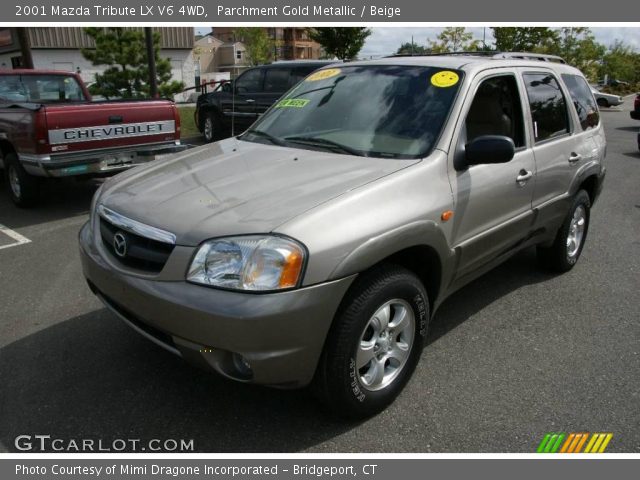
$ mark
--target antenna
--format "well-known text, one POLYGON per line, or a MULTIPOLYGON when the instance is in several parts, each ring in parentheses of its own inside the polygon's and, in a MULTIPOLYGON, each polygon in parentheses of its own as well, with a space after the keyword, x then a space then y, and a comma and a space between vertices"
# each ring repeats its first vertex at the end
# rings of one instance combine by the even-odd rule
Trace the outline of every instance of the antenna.
MULTIPOLYGON (((234 130, 235 124, 235 94, 236 88, 233 79, 232 79, 230 83, 232 91, 232 102, 231 123, 231 136, 234 137, 235 135, 235 128, 234 130)), ((237 70, 236 72, 236 79, 237 77, 237 70)), ((234 49, 235 51, 235 46, 234 49)))

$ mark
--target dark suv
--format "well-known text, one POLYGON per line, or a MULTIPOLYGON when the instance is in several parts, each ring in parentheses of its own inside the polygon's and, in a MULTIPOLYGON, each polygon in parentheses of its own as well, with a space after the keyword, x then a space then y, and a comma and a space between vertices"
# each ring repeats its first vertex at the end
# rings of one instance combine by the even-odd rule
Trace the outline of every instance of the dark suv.
POLYGON ((221 85, 213 92, 200 95, 197 100, 196 115, 196 123, 200 131, 208 142, 221 139, 244 131, 282 95, 312 72, 322 67, 335 62, 315 60, 305 61, 285 61, 251 68, 242 73, 236 80, 221 85))

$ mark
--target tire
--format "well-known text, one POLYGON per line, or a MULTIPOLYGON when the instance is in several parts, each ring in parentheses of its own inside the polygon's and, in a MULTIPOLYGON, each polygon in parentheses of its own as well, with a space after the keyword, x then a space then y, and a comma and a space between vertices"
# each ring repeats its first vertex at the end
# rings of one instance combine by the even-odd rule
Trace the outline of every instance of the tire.
POLYGON ((222 127, 220 119, 218 114, 214 112, 210 112, 205 114, 205 116, 203 120, 202 131, 206 142, 209 143, 213 142, 221 138, 221 131, 222 127))
POLYGON ((28 174, 20 163, 15 153, 9 153, 4 158, 5 173, 7 188, 12 201, 17 206, 23 208, 32 206, 36 204, 38 200, 39 184, 39 179, 28 174))
POLYGON ((358 278, 343 301, 329 333, 313 384, 313 390, 324 405, 337 415, 354 419, 363 418, 376 414, 393 402, 409 380, 419 359, 426 339, 429 316, 429 305, 426 291, 418 277, 405 268, 394 265, 381 265, 358 278), (384 323, 385 311, 388 322, 385 330, 379 319, 384 323), (401 325, 396 324, 402 317, 406 320, 401 325))
POLYGON ((566 217, 557 233, 553 244, 549 247, 537 246, 537 255, 540 263, 545 269, 556 272, 563 273, 572 269, 577 262, 583 249, 587 236, 590 217, 590 198, 586 191, 580 190, 574 197, 572 204, 566 217))
POLYGON ((597 104, 601 107, 607 108, 610 106, 608 101, 606 99, 602 98, 598 98, 597 100, 597 104))

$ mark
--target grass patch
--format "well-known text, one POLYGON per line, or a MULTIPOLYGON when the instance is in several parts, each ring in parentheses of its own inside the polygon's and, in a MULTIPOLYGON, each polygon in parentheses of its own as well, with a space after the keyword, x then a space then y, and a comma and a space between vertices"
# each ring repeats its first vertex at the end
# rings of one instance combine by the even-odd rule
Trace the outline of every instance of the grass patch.
POLYGON ((178 106, 178 111, 180 116, 181 132, 181 138, 186 138, 200 135, 194 120, 194 115, 196 108, 192 106, 178 106))

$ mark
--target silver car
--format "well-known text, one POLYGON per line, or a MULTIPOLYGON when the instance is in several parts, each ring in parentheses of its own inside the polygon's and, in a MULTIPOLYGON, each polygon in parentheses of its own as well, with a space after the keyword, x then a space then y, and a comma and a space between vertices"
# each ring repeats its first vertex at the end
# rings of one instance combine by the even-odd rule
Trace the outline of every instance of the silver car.
POLYGON ((230 379, 291 389, 312 384, 322 401, 344 416, 363 417, 383 410, 404 388, 421 356, 430 319, 447 296, 523 248, 536 246, 542 267, 562 272, 570 270, 580 257, 589 228, 590 211, 603 185, 605 139, 594 97, 582 73, 553 57, 501 54, 497 56, 442 56, 400 57, 330 66, 315 72, 290 91, 244 134, 121 174, 106 182, 94 197, 90 220, 79 233, 83 270, 92 291, 118 316, 147 338, 192 363, 205 366, 230 379))
POLYGON ((596 100, 597 104, 601 107, 607 108, 613 106, 618 106, 624 103, 624 98, 618 95, 604 93, 593 87, 592 88, 592 92, 596 100))

